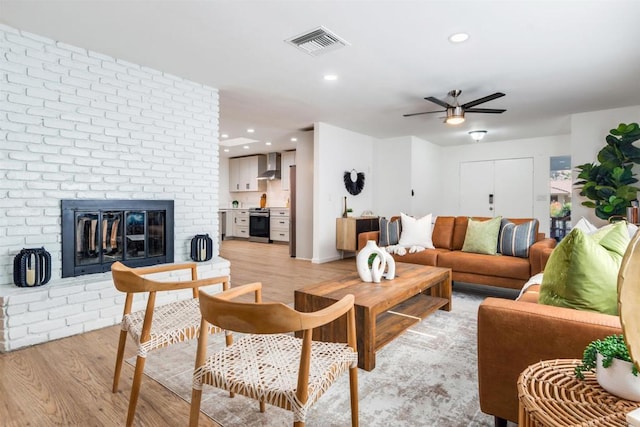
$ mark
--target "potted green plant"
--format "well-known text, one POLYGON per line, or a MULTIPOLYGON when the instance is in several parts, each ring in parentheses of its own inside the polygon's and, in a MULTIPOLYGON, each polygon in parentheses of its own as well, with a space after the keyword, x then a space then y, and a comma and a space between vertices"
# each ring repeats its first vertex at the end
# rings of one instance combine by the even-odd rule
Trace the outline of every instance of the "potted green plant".
POLYGON ((607 145, 599 151, 597 159, 601 164, 587 163, 575 167, 579 170, 578 181, 574 184, 580 191, 580 195, 590 199, 581 203, 583 205, 595 209, 596 217, 607 220, 614 215, 625 216, 626 210, 637 197, 637 193, 640 189, 631 184, 638 182, 632 169, 635 163, 640 163, 640 149, 632 144, 640 138, 640 126, 636 123, 625 124, 621 123, 616 129, 612 129, 606 139, 607 145))
POLYGON ((576 377, 585 380, 584 372, 590 371, 596 373, 596 378, 600 386, 612 394, 629 400, 640 401, 640 379, 637 368, 634 364, 622 334, 606 336, 603 340, 592 341, 585 349, 583 356, 582 363, 575 368, 576 377))

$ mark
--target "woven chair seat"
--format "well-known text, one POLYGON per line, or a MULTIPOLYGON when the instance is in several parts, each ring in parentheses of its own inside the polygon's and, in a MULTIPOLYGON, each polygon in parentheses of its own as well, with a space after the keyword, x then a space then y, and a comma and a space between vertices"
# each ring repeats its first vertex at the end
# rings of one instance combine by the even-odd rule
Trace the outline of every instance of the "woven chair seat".
MULTIPOLYGON (((155 307, 149 341, 140 342, 145 310, 134 312, 124 316, 121 325, 121 329, 129 332, 138 347, 137 356, 146 357, 149 351, 168 345, 188 340, 197 337, 200 328, 201 316, 198 299, 189 299, 155 307)), ((215 333, 221 330, 209 324, 208 333, 215 333)))
POLYGON ((278 334, 248 335, 241 338, 230 346, 210 356, 204 364, 193 373, 193 388, 201 391, 202 383, 256 399, 294 412, 294 422, 305 421, 308 410, 342 373, 357 365, 357 354, 345 343, 312 342, 308 401, 303 404, 296 398, 296 392, 302 340, 290 335, 278 334))

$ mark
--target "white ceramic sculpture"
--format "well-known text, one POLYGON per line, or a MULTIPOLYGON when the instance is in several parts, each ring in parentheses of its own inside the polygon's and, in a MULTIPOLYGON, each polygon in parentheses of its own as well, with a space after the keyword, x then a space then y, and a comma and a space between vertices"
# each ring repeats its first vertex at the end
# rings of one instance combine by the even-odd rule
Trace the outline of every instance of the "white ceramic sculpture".
POLYGON ((384 276, 387 280, 391 280, 395 278, 395 261, 391 254, 385 251, 385 256, 387 268, 387 272, 384 276))
POLYGON ((379 283, 386 266, 386 259, 385 254, 386 252, 379 248, 374 240, 369 240, 363 249, 361 249, 356 258, 356 263, 358 274, 363 282, 374 282, 379 283), (372 264, 372 268, 370 268, 368 262, 370 255, 375 253, 377 255, 372 264))

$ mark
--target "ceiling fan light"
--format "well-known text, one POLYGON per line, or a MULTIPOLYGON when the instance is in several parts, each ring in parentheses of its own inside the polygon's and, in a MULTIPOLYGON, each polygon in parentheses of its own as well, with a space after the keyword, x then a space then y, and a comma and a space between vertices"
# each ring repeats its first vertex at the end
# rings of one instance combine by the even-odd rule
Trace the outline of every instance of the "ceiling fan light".
POLYGON ((445 123, 453 125, 457 125, 463 123, 465 120, 466 119, 462 116, 452 116, 446 118, 445 123))
POLYGON ((485 136, 487 132, 486 130, 473 130, 475 131, 470 131, 469 134, 474 141, 477 142, 481 141, 485 136))
POLYGON ((445 123, 453 125, 457 125, 462 123, 465 121, 464 112, 461 107, 457 106, 457 107, 447 109, 447 115, 445 121, 445 123))

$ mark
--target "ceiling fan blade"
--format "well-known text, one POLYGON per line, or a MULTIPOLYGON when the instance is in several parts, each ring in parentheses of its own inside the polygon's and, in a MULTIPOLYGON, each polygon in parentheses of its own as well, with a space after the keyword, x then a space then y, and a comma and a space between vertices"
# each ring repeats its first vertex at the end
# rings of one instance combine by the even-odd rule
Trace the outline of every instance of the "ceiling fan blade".
POLYGON ((497 109, 477 108, 471 108, 469 109, 465 109, 466 114, 467 113, 493 113, 497 114, 502 113, 506 111, 505 109, 497 109))
POLYGON ((452 106, 445 102, 437 98, 433 97, 425 97, 424 99, 439 105, 445 108, 449 108, 452 107, 452 106))
POLYGON ((446 112, 446 110, 439 110, 437 111, 422 112, 418 113, 404 114, 403 117, 408 117, 413 116, 426 114, 437 113, 446 112))
POLYGON ((486 96, 469 102, 462 105, 463 108, 468 111, 467 109, 486 102, 505 96, 505 94, 500 92, 498 92, 491 95, 486 96))

